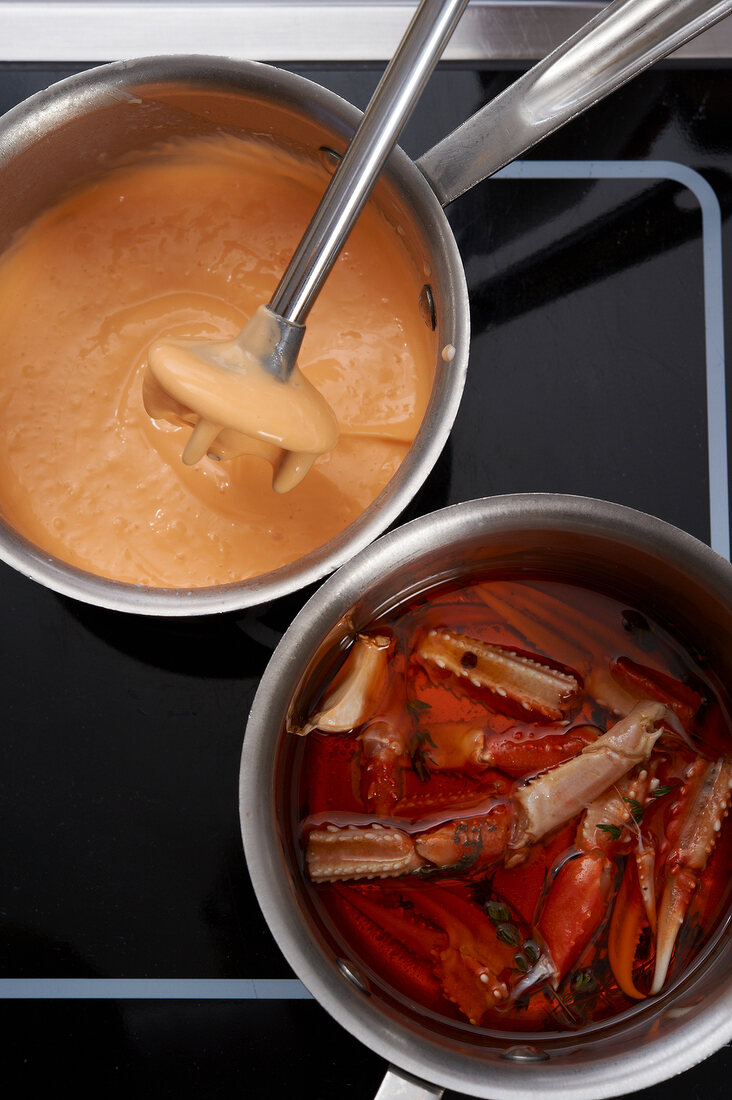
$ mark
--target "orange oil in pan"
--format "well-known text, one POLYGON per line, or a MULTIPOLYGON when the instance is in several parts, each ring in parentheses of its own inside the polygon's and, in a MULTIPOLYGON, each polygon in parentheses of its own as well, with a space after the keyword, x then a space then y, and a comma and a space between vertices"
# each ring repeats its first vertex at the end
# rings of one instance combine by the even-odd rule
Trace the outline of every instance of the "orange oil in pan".
POLYGON ((245 455, 219 464, 208 458, 188 469, 179 457, 191 429, 148 417, 140 396, 148 346, 165 338, 205 340, 233 338, 259 305, 268 301, 325 187, 324 170, 263 143, 223 137, 178 143, 139 157, 63 200, 22 233, 0 263, 0 324, 4 339, 0 391, 0 509, 9 523, 38 546, 75 566, 106 577, 145 585, 197 587, 248 579, 295 560, 339 533, 371 503, 397 470, 422 419, 432 384, 436 340, 419 315, 418 301, 424 277, 411 262, 392 225, 372 206, 364 212, 309 318, 299 365, 337 413, 341 435, 335 450, 321 457, 300 486, 282 497, 271 492, 272 467, 263 459, 245 455))
MULTIPOLYGON (((671 956, 660 990, 671 987, 709 941, 730 901, 732 829, 724 824, 729 804, 732 734, 726 703, 708 668, 647 615, 605 594, 544 577, 527 580, 495 579, 466 585, 409 605, 364 633, 389 644, 386 665, 373 684, 368 714, 354 730, 306 733, 299 772, 299 842, 312 901, 339 942, 338 952, 406 1004, 465 1024, 515 1031, 573 1030, 652 1001, 658 943, 671 942, 671 956), (516 794, 538 776, 544 780, 589 746, 599 747, 628 714, 654 707, 662 713, 653 749, 610 787, 538 839, 511 849, 518 827, 516 794), (557 689, 558 711, 526 673, 525 659, 537 662, 557 689), (681 913, 680 932, 668 942, 665 916, 681 913), (407 871, 384 871, 392 855, 413 861, 407 871), (455 672, 445 634, 462 639, 455 672), (490 660, 498 654, 497 680, 490 682, 490 660)), ((324 708, 320 721, 333 724, 333 709, 324 708)), ((335 680, 347 680, 348 662, 335 680)), ((559 797, 549 784, 546 799, 559 797)))

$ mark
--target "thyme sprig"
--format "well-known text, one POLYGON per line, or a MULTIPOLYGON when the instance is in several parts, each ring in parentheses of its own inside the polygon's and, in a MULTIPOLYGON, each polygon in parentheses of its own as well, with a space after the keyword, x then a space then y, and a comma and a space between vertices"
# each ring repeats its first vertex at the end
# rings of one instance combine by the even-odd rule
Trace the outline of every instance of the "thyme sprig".
MULTIPOLYGON (((648 808, 634 798, 624 796, 623 801, 627 803, 630 809, 630 813, 633 824, 639 825, 642 821, 646 808, 648 808)), ((597 825, 597 828, 607 833, 615 841, 619 840, 626 825, 624 824, 602 823, 597 825)))
POLYGON ((406 705, 407 709, 413 716, 418 717, 424 710, 431 709, 431 705, 425 701, 415 698, 407 701, 406 705))
POLYGON ((519 947, 522 942, 522 938, 517 927, 511 923, 500 923, 496 925, 497 937, 510 946, 519 947))
POLYGON ((640 823, 645 812, 646 807, 635 799, 628 797, 624 797, 624 801, 630 806, 632 819, 637 823, 640 823))
POLYGON ((431 775, 430 766, 435 767, 435 762, 428 750, 428 746, 433 748, 437 747, 427 729, 417 729, 408 742, 407 749, 414 770, 421 782, 426 782, 431 775))
POLYGON ((586 994, 590 995, 597 991, 598 985, 593 969, 589 967, 576 971, 571 980, 571 989, 574 994, 586 994))
POLYGON ((524 940, 518 927, 511 919, 510 911, 506 905, 491 898, 484 906, 485 910, 496 930, 497 937, 503 942, 510 946, 520 948, 514 955, 515 969, 524 974, 528 973, 532 966, 536 964, 540 956, 540 949, 534 940, 524 940))
MULTIPOLYGON (((427 746, 435 748, 435 743, 427 730, 418 728, 408 741, 407 750, 411 758, 412 766, 421 782, 426 782, 431 774, 430 765, 435 766, 435 761, 430 755, 427 746)), ((406 707, 410 714, 419 721, 420 715, 426 710, 431 709, 431 704, 417 698, 407 700, 406 707)))
MULTIPOLYGON (((624 796, 622 800, 627 803, 630 808, 631 816, 633 822, 638 825, 642 822, 645 812, 648 807, 633 798, 624 796)), ((614 840, 619 840, 625 826, 615 824, 603 823, 597 825, 597 828, 604 831, 614 840)), ((673 786, 660 786, 650 792, 652 797, 656 799, 664 797, 672 792, 676 788, 673 786)))

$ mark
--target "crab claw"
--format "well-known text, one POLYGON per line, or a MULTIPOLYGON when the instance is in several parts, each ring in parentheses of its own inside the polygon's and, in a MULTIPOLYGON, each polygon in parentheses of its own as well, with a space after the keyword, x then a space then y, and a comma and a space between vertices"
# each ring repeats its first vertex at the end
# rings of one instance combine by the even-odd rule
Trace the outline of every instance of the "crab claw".
POLYGON ((655 886, 655 873, 656 855, 653 842, 641 835, 635 854, 635 863, 640 894, 651 931, 655 935, 657 924, 657 916, 655 886))
POLYGON ((600 851, 582 854, 565 862, 557 873, 537 925, 537 931, 546 946, 554 968, 552 983, 557 985, 573 966, 599 926, 606 911, 612 885, 612 864, 600 851))
POLYGON ((658 917, 656 959, 651 994, 658 994, 665 983, 678 934, 699 880, 712 852, 724 818, 729 808, 732 785, 732 760, 723 758, 710 762, 698 757, 688 768, 681 792, 682 801, 676 824, 677 838, 665 861, 666 880, 658 917))
POLYGON ((622 841, 626 826, 631 827, 633 806, 639 806, 647 794, 649 786, 648 772, 644 767, 637 776, 624 776, 588 806, 575 833, 575 854, 560 865, 542 907, 536 929, 546 948, 545 956, 553 964, 551 979, 556 986, 572 968, 603 923, 614 880, 614 852, 622 841))
POLYGON ((615 902, 608 937, 608 958, 614 975, 619 987, 625 994, 633 999, 645 999, 645 994, 638 990, 633 979, 633 964, 644 921, 644 905, 638 886, 635 861, 628 860, 619 892, 615 902))

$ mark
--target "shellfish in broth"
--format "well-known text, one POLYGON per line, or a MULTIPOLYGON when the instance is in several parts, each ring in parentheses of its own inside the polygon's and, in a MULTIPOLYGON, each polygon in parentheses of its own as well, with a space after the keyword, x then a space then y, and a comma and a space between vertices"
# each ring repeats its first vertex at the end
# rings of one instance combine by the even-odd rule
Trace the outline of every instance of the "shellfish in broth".
POLYGON ((299 847, 311 897, 350 955, 395 996, 438 1015, 484 1028, 535 1031, 579 1028, 661 994, 688 970, 713 935, 730 901, 732 829, 725 825, 732 783, 732 735, 727 698, 703 656, 688 649, 660 623, 609 594, 547 575, 521 575, 464 581, 410 600, 359 633, 337 673, 306 716, 287 732, 298 737, 299 847))

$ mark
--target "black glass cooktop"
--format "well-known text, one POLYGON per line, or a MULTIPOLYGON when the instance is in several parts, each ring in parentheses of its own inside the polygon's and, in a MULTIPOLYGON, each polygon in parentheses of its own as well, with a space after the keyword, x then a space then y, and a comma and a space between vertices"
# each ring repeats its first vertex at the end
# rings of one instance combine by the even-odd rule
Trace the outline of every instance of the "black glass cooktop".
MULTIPOLYGON (((331 1020, 296 981, 264 924, 246 876, 237 821, 237 771, 248 709, 273 646, 304 601, 304 594, 251 612, 168 622, 96 610, 54 595, 3 566, 0 570, 3 630, 2 695, 4 706, 0 825, 3 837, 0 1008, 3 1020, 5 1076, 22 1084, 22 1096, 65 1080, 77 1091, 120 1096, 371 1098, 384 1074, 384 1063, 331 1020)), ((467 268, 474 336, 466 393, 449 445, 404 519, 472 497, 531 489, 599 496, 650 512, 729 552, 724 333, 732 327, 724 292, 732 250, 732 71, 724 64, 656 68, 545 143, 521 165, 477 187, 447 210, 467 268)), ((499 91, 516 73, 453 63, 437 70, 402 143, 415 157, 499 91)), ((732 1056, 728 1047, 686 1075, 637 1095, 642 1100, 705 1095, 706 1100, 728 1098, 732 1056)), ((0 105, 3 109, 82 66, 10 64, 0 67, 0 105)), ((297 70, 364 106, 377 81, 378 67, 325 65, 297 70)))

